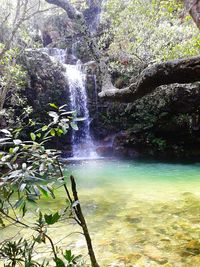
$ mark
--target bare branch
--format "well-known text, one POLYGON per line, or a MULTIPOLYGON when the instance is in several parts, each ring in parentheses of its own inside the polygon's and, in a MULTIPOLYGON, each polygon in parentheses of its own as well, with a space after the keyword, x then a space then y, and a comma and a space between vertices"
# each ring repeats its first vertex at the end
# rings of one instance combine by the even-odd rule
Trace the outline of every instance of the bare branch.
POLYGON ((77 19, 82 16, 82 13, 80 12, 72 5, 71 4, 68 0, 46 0, 47 3, 52 4, 59 6, 59 7, 64 9, 67 13, 69 18, 72 19, 77 19))

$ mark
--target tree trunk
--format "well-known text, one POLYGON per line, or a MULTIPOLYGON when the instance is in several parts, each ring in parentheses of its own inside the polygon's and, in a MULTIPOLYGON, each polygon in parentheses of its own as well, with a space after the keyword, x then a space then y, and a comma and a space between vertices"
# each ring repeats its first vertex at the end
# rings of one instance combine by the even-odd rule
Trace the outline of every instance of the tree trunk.
POLYGON ((199 29, 200 27, 200 0, 184 0, 184 3, 186 11, 188 12, 196 24, 199 29))
POLYGON ((78 196, 76 188, 76 184, 73 176, 70 176, 71 184, 74 200, 77 204, 75 208, 75 212, 77 216, 79 221, 80 221, 81 225, 86 241, 88 249, 88 251, 90 258, 92 266, 93 267, 100 267, 98 263, 97 262, 94 252, 91 239, 90 236, 85 219, 82 212, 81 206, 79 202, 78 196))
POLYGON ((156 64, 143 70, 139 77, 137 77, 137 81, 128 87, 123 89, 119 89, 103 91, 99 94, 102 98, 114 100, 122 102, 132 102, 152 92, 153 90, 162 85, 167 85, 175 83, 181 83, 179 84, 190 83, 200 81, 200 56, 194 56, 196 57, 165 62, 164 63, 156 64))

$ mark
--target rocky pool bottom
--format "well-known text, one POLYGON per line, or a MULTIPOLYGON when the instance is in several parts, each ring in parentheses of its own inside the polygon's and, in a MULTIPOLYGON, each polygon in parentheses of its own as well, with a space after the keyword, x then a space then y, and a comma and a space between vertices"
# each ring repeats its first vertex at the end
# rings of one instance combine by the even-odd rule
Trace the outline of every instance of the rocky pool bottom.
MULTIPOLYGON (((155 267, 159 266, 170 267, 196 267, 200 266, 200 164, 175 164, 155 162, 129 161, 105 160, 99 160, 97 161, 85 161, 76 163, 72 163, 66 167, 66 173, 72 173, 76 177, 80 199, 82 204, 92 238, 99 263, 103 267, 133 266, 138 267, 155 267)), ((57 245, 67 249, 72 249, 75 254, 82 253, 84 261, 88 261, 87 253, 83 236, 77 233, 69 235, 69 233, 80 231, 79 227, 74 224, 67 225, 60 224, 51 228, 51 234, 58 241, 57 245)), ((65 202, 65 197, 61 190, 58 194, 56 202, 51 200, 46 200, 43 204, 44 208, 52 210, 61 208, 65 202)), ((4 232, 2 238, 6 238, 10 233, 14 234, 15 230, 11 229, 10 231, 4 232)), ((43 252, 38 258, 46 256, 43 252)))

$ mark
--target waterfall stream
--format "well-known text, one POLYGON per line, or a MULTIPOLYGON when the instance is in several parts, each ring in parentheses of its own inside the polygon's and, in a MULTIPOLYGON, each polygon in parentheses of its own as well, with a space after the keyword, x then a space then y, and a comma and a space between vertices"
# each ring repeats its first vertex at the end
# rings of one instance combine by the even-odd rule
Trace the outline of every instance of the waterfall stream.
POLYGON ((90 132, 90 119, 88 107, 88 99, 86 89, 86 74, 82 70, 81 61, 76 58, 76 55, 72 55, 73 59, 75 59, 76 64, 73 65, 69 64, 65 64, 66 60, 65 61, 66 55, 66 50, 62 49, 53 48, 48 51, 49 55, 55 58, 65 66, 66 72, 66 76, 68 80, 69 89, 70 97, 70 109, 77 112, 77 117, 85 119, 81 122, 80 122, 78 126, 79 130, 77 131, 73 130, 72 135, 72 148, 73 158, 96 158, 97 154, 95 150, 95 146, 92 139, 90 132))

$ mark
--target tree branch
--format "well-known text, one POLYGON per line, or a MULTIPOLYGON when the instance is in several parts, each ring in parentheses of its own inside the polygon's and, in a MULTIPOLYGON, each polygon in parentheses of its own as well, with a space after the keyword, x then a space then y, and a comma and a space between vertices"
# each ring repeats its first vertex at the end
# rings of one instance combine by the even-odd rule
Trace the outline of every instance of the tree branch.
POLYGON ((72 5, 71 4, 68 0, 46 0, 47 3, 57 5, 57 6, 62 8, 63 9, 67 12, 69 18, 72 19, 78 19, 80 15, 81 17, 82 15, 82 13, 81 13, 72 5))
POLYGON ((191 58, 175 60, 157 64, 147 68, 141 73, 135 82, 128 87, 123 89, 117 89, 117 88, 109 90, 102 91, 99 96, 106 99, 110 99, 123 102, 132 102, 150 93, 159 86, 163 85, 167 85, 175 83, 180 83, 180 84, 193 82, 200 81, 200 56, 196 56, 191 58))

